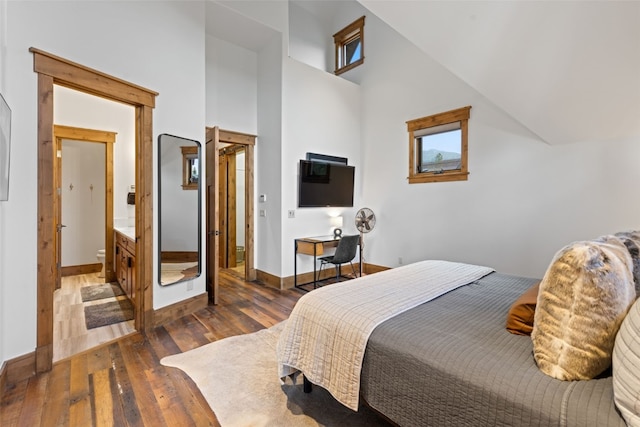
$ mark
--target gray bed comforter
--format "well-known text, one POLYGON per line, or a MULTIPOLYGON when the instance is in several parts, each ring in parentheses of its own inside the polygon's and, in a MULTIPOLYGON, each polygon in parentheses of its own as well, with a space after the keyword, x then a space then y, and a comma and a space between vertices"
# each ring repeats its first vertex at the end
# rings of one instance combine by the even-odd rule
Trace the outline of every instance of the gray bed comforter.
POLYGON ((498 273, 492 273, 484 278, 419 306, 382 323, 373 331, 367 344, 361 378, 361 395, 371 407, 401 426, 566 426, 585 427, 626 426, 614 405, 611 376, 585 381, 565 382, 546 376, 535 365, 530 337, 510 334, 504 327, 510 305, 537 280, 498 273))

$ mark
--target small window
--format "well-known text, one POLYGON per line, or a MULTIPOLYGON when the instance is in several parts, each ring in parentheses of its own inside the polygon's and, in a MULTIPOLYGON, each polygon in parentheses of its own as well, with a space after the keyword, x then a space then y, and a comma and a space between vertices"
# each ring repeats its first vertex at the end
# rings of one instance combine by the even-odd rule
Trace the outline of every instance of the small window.
POLYGON ((198 190, 199 171, 198 146, 182 146, 181 148, 183 159, 183 181, 182 186, 184 190, 198 190))
POLYGON ((417 183, 467 180, 468 172, 467 158, 468 146, 468 123, 470 106, 406 122, 409 134, 409 183, 417 183))
POLYGON ((334 35, 335 51, 335 74, 338 75, 359 65, 364 62, 364 27, 365 15, 358 19, 334 35))

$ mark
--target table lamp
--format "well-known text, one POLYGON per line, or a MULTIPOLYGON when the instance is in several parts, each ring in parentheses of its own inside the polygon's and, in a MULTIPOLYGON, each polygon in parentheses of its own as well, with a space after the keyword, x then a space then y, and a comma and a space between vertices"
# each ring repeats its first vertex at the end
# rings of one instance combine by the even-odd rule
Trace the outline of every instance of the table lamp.
POLYGON ((331 217, 331 224, 334 228, 333 233, 334 239, 338 239, 342 236, 342 231, 341 227, 343 226, 343 217, 341 216, 333 216, 335 217, 331 217))

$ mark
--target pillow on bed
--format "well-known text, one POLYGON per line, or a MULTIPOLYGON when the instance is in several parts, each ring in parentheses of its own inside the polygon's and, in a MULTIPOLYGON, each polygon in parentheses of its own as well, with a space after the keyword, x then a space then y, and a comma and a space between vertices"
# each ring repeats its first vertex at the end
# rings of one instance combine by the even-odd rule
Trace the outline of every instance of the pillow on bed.
POLYGON ((539 288, 539 282, 532 286, 513 303, 508 313, 506 323, 506 329, 513 334, 522 335, 531 335, 533 327, 535 310, 536 306, 539 288))
POLYGON ((632 307, 622 323, 616 338, 612 356, 614 401, 629 426, 640 426, 640 372, 638 368, 640 364, 640 301, 637 301, 632 307))
POLYGON ((640 297, 640 231, 629 231, 625 232, 620 232, 615 234, 615 236, 621 239, 631 256, 633 263, 633 276, 636 292, 636 297, 640 297))
POLYGON ((609 367, 616 334, 630 306, 635 299, 635 290, 633 282, 631 257, 621 240, 613 236, 604 236, 596 240, 573 243, 558 251, 541 281, 532 334, 534 357, 541 371, 552 377, 563 380, 581 380, 595 378, 609 367))

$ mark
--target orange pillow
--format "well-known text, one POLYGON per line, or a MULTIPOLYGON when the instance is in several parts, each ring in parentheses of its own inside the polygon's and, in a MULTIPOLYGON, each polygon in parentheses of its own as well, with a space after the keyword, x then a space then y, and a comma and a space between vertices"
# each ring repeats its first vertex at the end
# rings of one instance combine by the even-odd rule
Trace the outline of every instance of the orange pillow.
POLYGON ((509 332, 519 335, 531 335, 533 327, 534 317, 540 283, 539 282, 531 287, 516 300, 511 307, 507 315, 506 328, 509 332))

